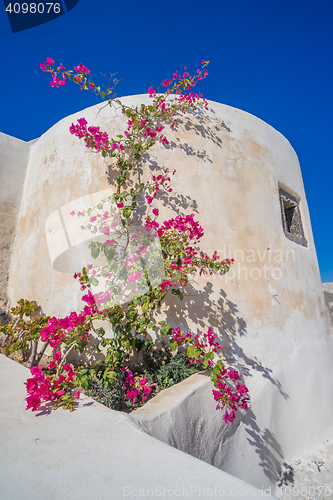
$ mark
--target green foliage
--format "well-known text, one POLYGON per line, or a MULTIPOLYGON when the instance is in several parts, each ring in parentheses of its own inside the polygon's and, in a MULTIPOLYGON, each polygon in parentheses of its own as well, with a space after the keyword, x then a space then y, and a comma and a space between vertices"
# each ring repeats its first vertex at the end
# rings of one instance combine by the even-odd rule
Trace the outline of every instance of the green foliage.
POLYGON ((191 364, 187 355, 186 352, 179 352, 175 355, 173 355, 171 349, 163 343, 163 347, 160 349, 152 349, 144 354, 144 360, 142 368, 142 372, 149 382, 156 383, 160 390, 171 386, 180 382, 195 373, 203 370, 202 363, 195 363, 191 364))
MULTIPOLYGON (((135 377, 145 377, 150 385, 153 389, 148 398, 149 399, 154 396, 158 392, 164 389, 180 382, 195 373, 202 371, 203 367, 202 363, 190 364, 189 360, 185 352, 179 352, 174 356, 169 347, 163 343, 163 347, 160 349, 155 348, 153 342, 146 341, 145 346, 146 350, 143 356, 143 364, 137 365, 133 371, 135 377)), ((123 371, 113 372, 113 378, 108 378, 104 376, 105 372, 88 369, 84 369, 80 372, 80 378, 81 384, 86 394, 95 399, 102 404, 112 409, 129 412, 142 405, 139 403, 134 404, 133 401, 126 397, 126 389, 124 384, 126 376, 123 371)))
POLYGON ((132 410, 134 406, 132 401, 126 397, 126 389, 124 385, 125 379, 125 375, 123 372, 119 372, 116 377, 112 382, 106 382, 101 379, 99 380, 90 376, 87 377, 87 389, 84 391, 87 395, 95 399, 102 404, 112 409, 122 411, 128 412, 132 410))
POLYGON ((36 302, 20 299, 17 303, 16 307, 11 309, 13 318, 7 325, 0 325, 0 332, 5 336, 1 348, 1 353, 7 356, 19 352, 25 357, 25 353, 29 350, 31 343, 39 341, 41 329, 47 325, 49 317, 39 315, 40 308, 36 302))

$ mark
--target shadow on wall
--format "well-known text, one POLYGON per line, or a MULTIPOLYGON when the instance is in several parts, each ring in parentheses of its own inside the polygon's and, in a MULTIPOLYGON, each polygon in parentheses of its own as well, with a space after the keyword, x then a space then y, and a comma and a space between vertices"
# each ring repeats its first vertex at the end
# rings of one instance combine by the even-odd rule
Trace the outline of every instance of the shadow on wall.
POLYGON ((249 436, 248 441, 251 446, 255 447, 255 450, 258 455, 260 460, 259 465, 263 470, 265 474, 272 483, 276 484, 281 473, 281 464, 284 458, 282 448, 269 429, 265 428, 264 432, 259 428, 256 422, 256 418, 253 412, 250 409, 245 416, 244 423, 247 427, 246 432, 249 436))
MULTIPOLYGON (((224 357, 229 365, 236 367, 245 377, 252 377, 254 372, 259 372, 267 381, 278 389, 283 398, 288 398, 280 383, 274 376, 271 370, 255 358, 248 357, 237 343, 237 338, 247 335, 247 327, 245 319, 241 317, 237 305, 228 299, 227 294, 221 289, 216 293, 212 283, 208 282, 199 290, 191 285, 187 285, 186 294, 182 302, 169 295, 163 315, 166 321, 175 327, 180 326, 184 329, 191 329, 191 325, 196 325, 196 333, 205 333, 208 327, 219 333, 219 340, 223 350, 224 357), (218 295, 218 299, 212 299, 218 295)), ((259 465, 269 480, 275 483, 279 475, 283 454, 280 446, 269 429, 261 430, 256 421, 256 416, 250 409, 244 417, 238 415, 232 426, 225 426, 222 417, 222 412, 218 413, 222 424, 215 429, 216 447, 210 457, 206 456, 205 442, 188 443, 188 447, 183 449, 175 438, 172 445, 223 469, 223 463, 227 456, 227 448, 239 432, 242 422, 247 434, 247 441, 254 449, 260 460, 259 465), (192 450, 189 446, 197 447, 192 450)), ((207 118, 201 110, 192 113, 191 119, 179 119, 176 128, 182 128, 205 140, 210 141, 223 150, 223 142, 220 135, 232 132, 223 121, 207 118)), ((170 209, 177 215, 181 215, 190 210, 198 215, 198 206, 197 201, 188 196, 173 191, 167 198, 158 198, 164 207, 170 209)), ((184 155, 193 157, 195 160, 213 163, 206 149, 197 150, 186 142, 177 139, 169 145, 164 145, 165 149, 181 149, 184 155)), ((146 154, 136 172, 140 178, 148 172, 153 174, 161 170, 153 156, 146 154)), ((85 360, 90 364, 104 358, 102 354, 96 352, 96 339, 87 347, 85 360)), ((114 186, 118 175, 113 164, 110 164, 106 173, 109 184, 114 186)), ((141 220, 144 212, 143 205, 145 201, 144 192, 138 202, 136 225, 141 220)), ((211 428, 207 420, 204 424, 208 433, 211 428)), ((129 183, 129 187, 133 186, 134 182, 133 176, 129 183)), ((244 461, 248 461, 250 457, 244 457, 244 461)), ((157 335, 157 341, 163 340, 157 335)), ((190 418, 187 425, 191 425, 190 418)))
MULTIPOLYGON (((240 316, 237 305, 229 300, 224 290, 220 289, 216 301, 216 289, 210 281, 198 290, 190 283, 186 288, 183 302, 169 294, 165 302, 166 307, 163 311, 163 318, 175 328, 179 327, 186 331, 195 325, 195 333, 204 334, 210 326, 215 333, 219 332, 218 338, 223 350, 223 356, 227 364, 236 368, 246 377, 252 377, 254 372, 258 372, 271 384, 276 387, 283 398, 288 399, 288 395, 283 390, 281 383, 274 376, 272 371, 255 358, 251 359, 238 345, 237 338, 247 335, 246 321, 240 316)), ((268 479, 275 485, 280 474, 283 455, 281 447, 270 430, 266 428, 263 430, 258 426, 254 412, 250 409, 244 417, 238 415, 232 426, 225 426, 221 416, 221 425, 216 425, 216 416, 209 413, 204 418, 212 421, 200 421, 192 416, 187 419, 186 431, 188 438, 169 431, 168 443, 173 446, 224 470, 224 463, 228 458, 228 450, 243 421, 248 442, 259 457, 259 465, 268 479), (207 435, 213 432, 215 444, 208 451, 205 441, 193 440, 190 436, 205 434, 204 428, 210 429, 207 435)), ((208 119, 202 112, 194 112, 191 120, 179 120, 176 127, 182 127, 200 137, 211 141, 222 149, 223 143, 219 135, 223 131, 232 132, 223 122, 208 119)), ((173 191, 167 198, 158 198, 165 208, 171 208, 174 213, 182 216, 190 210, 198 214, 198 203, 190 197, 173 191)), ((174 141, 164 149, 179 148, 188 156, 192 156, 198 160, 212 162, 205 150, 196 150, 187 143, 182 143, 177 139, 178 144, 174 141)), ((139 176, 143 176, 144 172, 155 173, 161 169, 156 160, 147 154, 140 165, 139 176)), ((110 164, 107 171, 109 184, 114 184, 117 175, 110 164)), ((165 339, 157 333, 156 338, 158 343, 165 339)), ((141 204, 145 202, 143 194, 141 204)), ((246 462, 250 457, 243 457, 246 462)), ((140 215, 144 214, 139 207, 140 215)))
MULTIPOLYGON (((284 392, 281 384, 274 376, 272 370, 265 366, 255 358, 251 360, 237 344, 237 337, 246 335, 246 322, 239 314, 237 305, 229 300, 223 290, 219 291, 220 298, 216 301, 209 299, 213 292, 213 285, 208 282, 202 290, 196 290, 191 285, 187 286, 186 295, 181 303, 171 295, 166 302, 166 309, 163 313, 168 323, 186 330, 191 330, 190 325, 197 325, 196 333, 202 334, 206 332, 208 324, 218 335, 218 339, 223 350, 223 357, 229 366, 236 368, 244 377, 252 377, 254 372, 260 373, 264 379, 277 388, 284 399, 288 399, 288 395, 284 392)), ((192 445, 186 443, 185 447, 180 446, 176 439, 170 444, 188 453, 228 472, 233 473, 225 463, 228 458, 228 450, 232 445, 231 441, 242 421, 248 436, 247 440, 250 445, 255 448, 255 452, 260 458, 259 464, 267 478, 275 485, 281 472, 280 466, 283 460, 283 455, 281 447, 271 431, 267 427, 263 430, 258 426, 254 412, 250 409, 242 418, 239 414, 230 428, 223 423, 221 414, 221 427, 216 429, 216 423, 205 422, 212 431, 217 444, 213 452, 207 457, 205 442, 191 450, 192 445), (227 446, 226 451, 223 445, 227 446)), ((191 415, 188 426, 197 425, 191 415)), ((163 338, 159 336, 157 341, 161 342, 163 338)), ((215 418, 209 414, 205 418, 215 418)), ((245 462, 250 457, 244 457, 245 462)), ((239 463, 243 459, 239 458, 239 463)))

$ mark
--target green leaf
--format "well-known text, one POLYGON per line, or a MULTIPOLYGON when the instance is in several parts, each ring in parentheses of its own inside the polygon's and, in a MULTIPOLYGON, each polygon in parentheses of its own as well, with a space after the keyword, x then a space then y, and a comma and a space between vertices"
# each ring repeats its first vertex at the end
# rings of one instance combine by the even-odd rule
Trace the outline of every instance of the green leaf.
POLYGON ((90 281, 91 285, 96 286, 100 283, 99 282, 95 277, 91 277, 89 281, 90 281))
POLYGON ((80 379, 80 384, 83 389, 87 389, 88 387, 88 381, 86 376, 82 376, 80 379))
POLYGON ((107 246, 104 250, 104 253, 108 261, 114 260, 112 259, 114 258, 116 251, 115 253, 115 249, 112 247, 107 246))
POLYGON ((103 209, 103 204, 101 203, 100 202, 97 206, 98 209, 103 209))
POLYGON ((123 211, 124 216, 127 218, 129 218, 131 216, 132 210, 130 207, 126 207, 123 211))
POLYGON ((196 350, 195 346, 189 346, 187 350, 187 355, 189 358, 193 357, 196 350))
POLYGON ((150 321, 148 324, 148 328, 150 328, 154 327, 154 323, 150 321))
POLYGON ((172 350, 174 351, 176 350, 178 346, 175 340, 174 339, 170 339, 169 344, 172 350))
POLYGON ((100 248, 97 246, 93 246, 91 249, 91 256, 95 259, 99 256, 100 252, 100 248))
POLYGON ((147 313, 148 309, 148 305, 146 304, 145 303, 142 307, 142 309, 143 313, 147 313))
POLYGON ((197 359, 200 355, 202 351, 199 349, 195 349, 194 356, 195 359, 197 359))
POLYGON ((209 352, 205 354, 206 358, 207 358, 213 361, 214 357, 214 353, 213 352, 209 352))
POLYGON ((163 326, 162 324, 161 331, 162 335, 168 335, 171 329, 170 325, 166 324, 164 324, 163 326))

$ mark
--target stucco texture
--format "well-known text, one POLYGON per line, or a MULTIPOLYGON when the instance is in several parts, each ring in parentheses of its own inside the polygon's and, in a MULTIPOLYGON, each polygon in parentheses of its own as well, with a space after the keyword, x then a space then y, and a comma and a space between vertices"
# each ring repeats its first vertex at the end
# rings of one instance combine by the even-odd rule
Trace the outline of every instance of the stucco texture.
POLYGON ((0 316, 8 302, 6 293, 9 275, 10 257, 12 252, 19 212, 23 191, 24 181, 29 158, 30 144, 7 135, 0 133, 0 238, 0 316))

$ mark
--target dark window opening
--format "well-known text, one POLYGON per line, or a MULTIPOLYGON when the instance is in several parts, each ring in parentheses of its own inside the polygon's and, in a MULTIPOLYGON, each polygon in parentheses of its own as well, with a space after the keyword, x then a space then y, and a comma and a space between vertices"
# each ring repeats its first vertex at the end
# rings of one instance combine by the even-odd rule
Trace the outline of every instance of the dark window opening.
POLYGON ((301 217, 301 213, 299 207, 299 203, 296 198, 282 189, 279 189, 281 209, 282 221, 284 232, 287 238, 303 246, 307 246, 307 242, 304 235, 303 227, 301 217))

